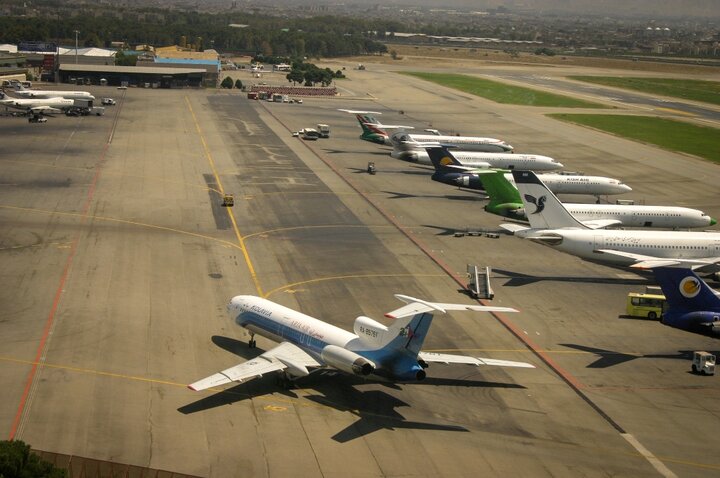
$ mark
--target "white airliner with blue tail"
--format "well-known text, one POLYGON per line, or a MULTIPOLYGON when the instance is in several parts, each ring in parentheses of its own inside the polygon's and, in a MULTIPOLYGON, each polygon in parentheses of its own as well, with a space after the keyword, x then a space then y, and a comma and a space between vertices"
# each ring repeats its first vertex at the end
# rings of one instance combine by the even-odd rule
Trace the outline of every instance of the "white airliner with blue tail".
POLYGON ((333 368, 349 374, 382 381, 409 382, 423 380, 426 375, 425 370, 430 362, 529 368, 535 367, 527 363, 448 354, 421 352, 421 348, 432 321, 434 313, 455 310, 499 312, 517 312, 513 308, 457 304, 435 303, 397 294, 397 298, 407 304, 385 315, 394 322, 386 326, 368 317, 360 316, 355 320, 353 333, 257 296, 242 295, 232 298, 227 308, 234 322, 251 332, 249 347, 255 347, 255 333, 281 344, 251 360, 232 367, 191 384, 188 388, 198 391, 233 382, 241 383, 271 372, 281 372, 286 379, 300 378, 319 368, 333 368))

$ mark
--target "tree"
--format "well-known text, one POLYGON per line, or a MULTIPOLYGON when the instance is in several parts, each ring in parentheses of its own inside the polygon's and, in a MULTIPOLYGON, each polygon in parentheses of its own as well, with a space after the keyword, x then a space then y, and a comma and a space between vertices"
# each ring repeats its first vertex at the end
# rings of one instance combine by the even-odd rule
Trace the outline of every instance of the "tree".
POLYGON ((137 56, 135 55, 126 55, 122 50, 116 51, 115 60, 115 65, 120 66, 136 66, 137 56))
POLYGON ((234 86, 237 89, 241 89, 243 88, 243 84, 241 80, 240 79, 236 79, 234 86))
POLYGON ((228 76, 224 78, 220 85, 222 88, 231 89, 232 89, 233 85, 233 81, 231 77, 228 76))
POLYGON ((294 85, 297 83, 302 83, 304 79, 304 74, 302 70, 298 69, 293 69, 286 75, 286 79, 294 85))
POLYGON ((58 478, 63 478, 67 477, 66 470, 57 468, 52 464, 43 460, 37 455, 30 452, 30 446, 21 441, 15 440, 10 441, 0 441, 0 477, 26 477, 31 478, 35 477, 58 478))

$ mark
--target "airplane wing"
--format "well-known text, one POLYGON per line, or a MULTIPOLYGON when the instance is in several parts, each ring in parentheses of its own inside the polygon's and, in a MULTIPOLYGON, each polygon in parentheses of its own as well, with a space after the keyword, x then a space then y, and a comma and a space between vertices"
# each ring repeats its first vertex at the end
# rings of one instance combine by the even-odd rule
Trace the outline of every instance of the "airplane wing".
POLYGON ((517 312, 516 309, 506 307, 486 306, 457 304, 441 303, 434 303, 395 293, 395 297, 408 304, 385 314, 387 318, 397 319, 435 310, 444 313, 448 310, 483 311, 490 312, 517 312))
POLYGON ((377 114, 379 115, 383 113, 375 111, 360 110, 340 109, 338 109, 338 111, 347 112, 345 113, 354 114, 377 114))
POLYGON ((512 223, 505 223, 500 225, 500 229, 501 228, 505 230, 514 234, 515 233, 519 231, 529 230, 531 228, 526 226, 518 224, 512 223))
POLYGON ((597 229, 606 228, 611 226, 615 226, 622 225, 622 221, 609 219, 603 220, 600 219, 596 220, 581 221, 583 224, 591 229, 597 229))
POLYGON ((232 382, 242 383, 274 371, 281 371, 287 369, 296 375, 307 375, 307 368, 322 366, 315 359, 298 347, 288 342, 284 342, 279 345, 255 358, 190 384, 188 388, 197 391, 203 390, 232 382))
POLYGON ((694 270, 701 269, 713 269, 719 265, 720 261, 720 257, 712 258, 695 259, 679 258, 663 258, 638 254, 610 249, 601 249, 596 252, 632 259, 636 261, 631 267, 643 269, 649 269, 657 267, 686 267, 694 270))
POLYGON ((523 362, 510 361, 468 356, 461 356, 455 355, 424 352, 420 352, 417 357, 429 363, 458 364, 466 364, 478 366, 484 365, 489 366, 511 367, 528 368, 535 368, 535 366, 531 364, 523 362))

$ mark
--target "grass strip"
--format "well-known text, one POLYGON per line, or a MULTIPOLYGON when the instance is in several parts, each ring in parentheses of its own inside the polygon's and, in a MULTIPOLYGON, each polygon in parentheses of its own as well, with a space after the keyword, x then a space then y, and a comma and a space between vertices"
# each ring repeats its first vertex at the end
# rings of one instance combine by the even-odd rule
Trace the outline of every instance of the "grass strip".
POLYGON ((582 100, 523 87, 516 86, 494 81, 461 74, 446 73, 402 72, 408 75, 488 99, 499 103, 532 106, 581 108, 607 108, 607 106, 582 100))
POLYGON ((588 114, 547 114, 552 118, 595 128, 626 138, 653 144, 665 149, 691 154, 720 164, 720 129, 702 126, 663 118, 643 116, 588 114))
POLYGON ((674 97, 720 105, 720 82, 699 80, 681 79, 646 78, 601 77, 593 76, 569 76, 570 79, 586 82, 665 96, 674 97))

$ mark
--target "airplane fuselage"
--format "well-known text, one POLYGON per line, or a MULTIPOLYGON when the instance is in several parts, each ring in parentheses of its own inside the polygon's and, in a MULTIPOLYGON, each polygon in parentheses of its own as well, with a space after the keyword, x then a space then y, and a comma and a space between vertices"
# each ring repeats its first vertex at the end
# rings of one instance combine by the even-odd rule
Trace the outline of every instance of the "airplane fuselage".
MULTIPOLYGON (((537 175, 550 190, 556 194, 585 194, 598 196, 601 195, 610 195, 626 193, 632 191, 630 187, 618 180, 613 178, 594 176, 544 173, 537 175)), ((508 180, 514 184, 513 175, 509 173, 505 175, 508 180)))
POLYGON ((636 205, 598 204, 564 204, 566 208, 579 221, 605 220, 609 219, 621 221, 623 227, 647 227, 671 229, 683 229, 707 227, 715 224, 715 220, 708 215, 699 210, 681 207, 636 205))
POLYGON ((307 315, 262 298, 251 296, 235 296, 228 305, 228 311, 236 324, 256 334, 277 342, 289 342, 299 347, 321 363, 328 363, 342 370, 359 375, 372 375, 375 380, 405 380, 416 377, 422 369, 415 356, 393 354, 389 351, 373 349, 361 340, 359 336, 307 315))
POLYGON ((56 97, 43 99, 17 99, 15 98, 0 100, 0 104, 12 108, 23 110, 29 110, 38 107, 44 107, 60 109, 66 109, 74 105, 73 100, 56 97))
MULTIPOLYGON (((464 166, 471 168, 485 169, 489 168, 506 169, 518 169, 540 171, 549 171, 561 169, 563 164, 550 157, 532 154, 522 154, 506 153, 501 151, 493 152, 469 151, 452 151, 453 156, 464 166)), ((426 150, 421 149, 416 151, 392 151, 391 156, 397 159, 402 159, 422 164, 433 165, 426 150)))
POLYGON ((703 259, 720 257, 720 233, 675 231, 616 230, 558 229, 545 230, 529 229, 515 232, 519 237, 525 237, 566 253, 597 262, 621 265, 631 265, 637 261, 633 259, 603 253, 599 250, 607 249, 647 256, 671 259, 703 259))
MULTIPOLYGON (((599 196, 621 194, 633 190, 617 179, 597 176, 592 176, 538 173, 538 176, 554 194, 577 194, 599 196)), ((481 177, 470 172, 440 172, 434 174, 433 179, 442 182, 468 188, 484 190, 481 177)), ((539 158, 535 163, 547 167, 553 164, 539 158)), ((508 173, 503 176, 514 185, 512 174, 508 173)), ((461 155, 453 153, 457 157, 461 155)), ((466 165, 466 161, 462 161, 466 165)))
MULTIPOLYGON (((619 227, 640 227, 670 229, 688 229, 706 227, 716 224, 716 220, 699 210, 681 207, 636 205, 596 204, 582 204, 564 203, 565 208, 578 220, 582 222, 609 220, 615 220, 620 222, 619 227)), ((509 217, 526 220, 527 218, 522 203, 506 203, 494 207, 493 213, 509 217)))
POLYGON ((96 98, 88 92, 84 91, 63 91, 41 90, 20 90, 13 93, 24 98, 36 99, 53 98, 58 97, 68 99, 82 99, 91 100, 96 98))

